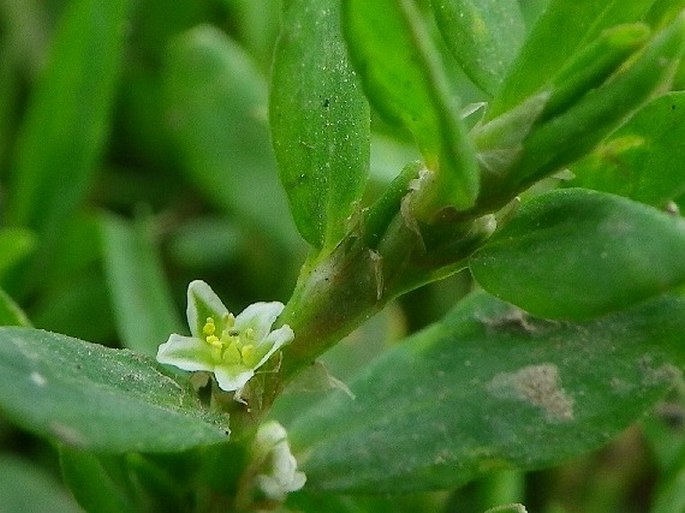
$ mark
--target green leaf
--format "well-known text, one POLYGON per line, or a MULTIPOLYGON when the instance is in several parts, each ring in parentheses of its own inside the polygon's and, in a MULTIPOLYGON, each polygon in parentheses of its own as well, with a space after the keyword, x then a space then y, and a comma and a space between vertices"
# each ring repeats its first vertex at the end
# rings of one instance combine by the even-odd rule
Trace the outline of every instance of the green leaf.
POLYGON ((685 281, 685 220, 618 196, 582 189, 555 190, 537 197, 522 206, 510 221, 473 255, 470 262, 472 273, 481 286, 493 294, 539 316, 560 319, 584 319, 622 308, 668 290, 685 281))
POLYGON ((129 0, 76 0, 68 3, 59 23, 49 59, 30 99, 18 142, 16 158, 8 201, 8 217, 12 224, 30 226, 44 239, 54 241, 76 207, 86 194, 106 139, 123 46, 129 5, 129 0))
POLYGON ((147 452, 173 452, 227 440, 228 429, 226 419, 203 411, 195 396, 181 385, 161 372, 158 364, 127 350, 117 350, 85 342, 62 335, 24 328, 0 327, 0 408, 10 420, 38 435, 56 439, 78 448, 113 453, 136 451, 147 452))
POLYGON ((41 512, 62 513, 82 513, 82 511, 56 479, 37 466, 17 457, 5 455, 0 456, 0 495, 3 513, 37 513, 41 512))
POLYGON ((7 272, 32 253, 37 242, 33 232, 22 228, 2 228, 0 231, 0 277, 4 277, 7 272))
POLYGON ((78 502, 86 511, 94 513, 117 513, 136 510, 135 506, 127 495, 127 490, 122 489, 122 485, 109 473, 107 466, 103 461, 106 457, 69 447, 61 446, 60 451, 60 464, 65 482, 78 502))
POLYGON ((525 36, 525 27, 519 4, 516 0, 433 0, 432 3, 438 25, 448 48, 470 78, 485 91, 492 95, 496 93, 506 73, 517 54, 525 36))
MULTIPOLYGON (((13 140, 14 132, 16 123, 15 119, 17 112, 17 101, 19 97, 20 90, 19 59, 16 42, 5 36, 0 42, 0 165, 5 166, 7 157, 13 140)), ((3 13, 6 18, 7 13, 3 13)), ((5 23, 7 27, 7 19, 5 23)))
POLYGON ((289 440, 311 490, 380 493, 449 488, 498 468, 538 469, 554 465, 606 443, 663 396, 680 374, 676 367, 685 364, 681 338, 685 324, 685 300, 666 298, 584 324, 561 323, 530 318, 519 310, 478 291, 465 299, 441 322, 413 336, 378 358, 349 384, 356 400, 339 393, 332 395, 303 414, 289 427, 289 440))
POLYGON ((526 507, 521 504, 509 504, 488 509, 485 513, 527 513, 526 507))
POLYGON ((30 327, 31 323, 24 312, 4 290, 0 289, 0 326, 19 326, 30 327))
POLYGON ((654 26, 662 26, 668 23, 680 13, 685 6, 685 1, 681 0, 655 0, 651 2, 651 7, 644 20, 654 26))
MULTIPOLYGON (((31 313, 32 322, 43 329, 59 333, 67 333, 71 336, 85 340, 106 343, 116 339, 117 332, 106 280, 101 269, 91 267, 83 269, 78 273, 63 276, 61 281, 46 289, 39 302, 32 306, 31 313)), ((94 242, 99 242, 97 234, 94 242)))
POLYGON ((654 0, 614 0, 603 2, 564 0, 552 0, 536 23, 504 82, 500 91, 489 108, 487 117, 491 119, 512 108, 537 91, 554 75, 575 52, 599 36, 605 29, 620 24, 637 22, 643 19, 654 0))
POLYGON ((551 78, 546 87, 549 91, 550 97, 545 107, 541 120, 549 119, 562 113, 567 109, 571 107, 590 91, 600 86, 606 81, 638 50, 648 42, 651 35, 651 29, 644 23, 633 23, 620 25, 606 29, 595 39, 573 55, 555 75, 551 78))
POLYGON ((170 333, 182 331, 183 324, 177 314, 152 233, 152 226, 149 219, 141 219, 134 223, 129 223, 112 215, 102 217, 101 225, 104 262, 108 285, 120 337, 127 347, 148 356, 154 356, 159 345, 164 342, 170 333))
POLYGON ((685 146, 681 143, 685 137, 685 126, 682 121, 685 110, 685 92, 672 92, 653 101, 640 110, 633 118, 599 146, 593 153, 572 167, 576 179, 572 181, 573 185, 616 194, 656 206, 661 206, 685 193, 685 176, 682 172, 682 163, 685 159, 685 146))
POLYGON ((168 253, 173 262, 178 266, 194 270, 221 269, 237 261, 243 254, 244 246, 252 243, 250 234, 246 229, 239 226, 222 217, 206 216, 208 217, 195 217, 186 220, 173 231, 168 242, 168 253))
POLYGON ((666 475, 663 483, 657 488, 650 513, 668 513, 681 511, 685 510, 685 468, 681 467, 672 473, 666 475))
POLYGON ((217 29, 210 26, 200 26, 172 39, 167 53, 163 75, 166 100, 172 130, 185 170, 195 185, 201 189, 208 199, 228 213, 236 214, 247 223, 259 226, 287 248, 295 248, 298 239, 291 221, 286 200, 278 180, 275 160, 270 145, 266 114, 268 97, 266 83, 242 48, 217 29))
POLYGON ((221 0, 231 19, 240 20, 233 28, 239 40, 259 62, 266 70, 271 66, 273 59, 273 47, 279 31, 280 16, 282 11, 281 0, 221 0))
MULTIPOLYGON (((519 190, 550 173, 571 164, 591 151, 607 136, 617 129, 650 100, 670 88, 673 76, 685 51, 685 12, 652 38, 642 50, 613 76, 599 87, 587 93, 566 111, 539 126, 525 140, 519 161, 503 176, 504 190, 519 190)), ((489 183, 488 193, 492 194, 496 186, 489 183)))
POLYGON ((428 168, 435 173, 438 208, 450 205, 462 209, 468 208, 474 204, 478 192, 479 178, 474 151, 460 116, 460 106, 455 96, 451 94, 442 64, 420 13, 412 0, 346 0, 343 4, 344 28, 352 60, 359 73, 370 101, 387 119, 408 129, 414 136, 428 168))
POLYGON ((369 168, 370 113, 368 105, 348 60, 340 26, 340 1, 306 0, 290 0, 285 6, 281 33, 276 46, 271 88, 270 118, 274 148, 279 165, 281 180, 288 194, 292 212, 299 230, 305 240, 314 246, 332 248, 347 234, 350 216, 356 211, 363 192, 369 168))
POLYGON ((650 30, 642 23, 618 26, 607 30, 576 54, 550 80, 543 90, 530 97, 512 109, 474 130, 474 137, 483 169, 482 188, 484 197, 480 198, 481 208, 485 211, 498 209, 510 201, 513 196, 547 175, 572 163, 585 155, 654 96, 670 86, 674 70, 678 66, 683 50, 684 29, 683 18, 679 19, 649 40, 650 30))

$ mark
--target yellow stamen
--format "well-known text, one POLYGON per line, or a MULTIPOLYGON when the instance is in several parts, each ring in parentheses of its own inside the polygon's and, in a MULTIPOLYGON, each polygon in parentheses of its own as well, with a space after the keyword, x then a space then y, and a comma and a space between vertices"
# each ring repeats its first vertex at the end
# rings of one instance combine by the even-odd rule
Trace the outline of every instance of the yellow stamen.
POLYGON ((215 347, 221 347, 222 345, 221 341, 219 339, 216 335, 210 335, 206 337, 206 342, 212 346, 215 347))
POLYGON ((203 334, 206 335, 212 335, 215 333, 216 329, 215 323, 213 318, 208 316, 203 327, 203 334))

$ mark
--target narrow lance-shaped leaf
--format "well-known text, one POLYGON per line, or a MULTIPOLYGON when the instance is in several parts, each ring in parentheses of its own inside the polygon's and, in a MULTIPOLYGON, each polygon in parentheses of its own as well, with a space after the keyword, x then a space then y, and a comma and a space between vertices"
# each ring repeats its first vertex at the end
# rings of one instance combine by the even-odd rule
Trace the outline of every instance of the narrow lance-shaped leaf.
POLYGON ((603 32, 599 37, 576 54, 550 79, 544 88, 511 110, 484 124, 480 124, 471 132, 479 152, 479 159, 488 173, 503 174, 520 153, 523 143, 533 128, 563 113, 570 108, 591 90, 601 85, 637 50, 646 43, 650 35, 650 30, 646 25, 640 23, 629 25, 622 25, 603 32))
POLYGON ((571 168, 576 177, 572 185, 613 193, 656 206, 661 206, 685 193, 685 175, 682 171, 682 164, 685 160, 685 125, 682 120, 685 109, 685 92, 673 92, 654 100, 638 112, 633 118, 599 146, 595 151, 571 168))
POLYGON ((231 19, 241 20, 234 27, 237 38, 248 51, 250 55, 254 56, 264 68, 268 69, 272 63, 274 42, 278 34, 281 10, 281 2, 270 0, 231 0, 222 2, 222 7, 226 9, 231 19))
POLYGON ((457 99, 451 94, 441 62, 421 15, 413 0, 346 0, 343 4, 344 28, 352 60, 359 72, 369 100, 387 119, 408 129, 415 138, 428 169, 434 171, 436 207, 453 206, 464 210, 473 205, 478 191, 479 177, 474 151, 460 117, 460 107, 457 99))
POLYGON ((2 507, 3 513, 24 513, 46 511, 53 513, 83 513, 83 511, 70 496, 62 484, 53 476, 35 461, 25 460, 15 456, 11 456, 7 451, 0 458, 0 497, 2 497, 2 507))
POLYGON ((480 285, 491 293, 532 313, 547 318, 578 319, 589 318, 622 308, 673 288, 685 281, 685 220, 618 196, 582 189, 565 189, 551 192, 537 197, 522 206, 509 223, 492 237, 470 260, 471 271, 480 285))
POLYGON ((243 49, 215 27, 203 25, 181 34, 170 42, 163 71, 165 98, 172 132, 188 176, 213 204, 248 223, 262 228, 286 248, 294 249, 299 241, 288 212, 287 201, 278 180, 275 157, 270 146, 266 111, 268 99, 267 83, 243 49))
MULTIPOLYGON (((565 112, 594 88, 600 86, 614 73, 649 39, 650 31, 646 25, 639 23, 630 25, 622 25, 603 32, 599 37, 576 54, 555 74, 541 90, 512 109, 490 121, 475 128, 472 132, 487 179, 487 174, 502 175, 520 155, 524 142, 534 128, 565 112)), ((483 191, 488 191, 491 187, 484 187, 483 191)))
MULTIPOLYGON (((570 165, 590 152, 605 138, 622 125, 643 106, 670 87, 675 72, 685 51, 685 12, 655 35, 621 68, 598 87, 579 97, 570 107, 533 127, 513 154, 513 158, 498 172, 483 174, 484 188, 488 197, 481 200, 482 208, 496 208, 509 201, 512 196, 538 180, 561 168, 570 165)), ((641 38, 638 25, 625 31, 618 31, 619 40, 637 29, 626 41, 630 43, 633 37, 641 38)), ((570 92, 561 90, 563 96, 557 97, 552 90, 552 99, 559 98, 557 108, 568 101, 570 92)), ((518 111, 520 106, 500 118, 504 118, 518 111)), ((622 43, 613 50, 622 53, 622 43)), ((500 117, 484 127, 497 123, 500 117)))
POLYGON ((117 350, 85 342, 62 335, 26 328, 0 327, 0 409, 7 418, 33 433, 84 449, 111 453, 134 452, 173 452, 226 441, 228 433, 227 419, 204 410, 193 393, 185 387, 162 373, 158 364, 127 350, 117 350))
POLYGON ((470 78, 485 91, 491 95, 495 94, 518 51, 525 35, 525 27, 519 3, 515 0, 433 0, 432 5, 439 28, 448 48, 470 78))
POLYGON ((46 69, 40 78, 30 99, 25 120, 21 128, 8 203, 8 218, 13 224, 30 226, 42 236, 54 239, 86 192, 105 141, 125 34, 125 25, 130 2, 126 0, 76 0, 68 4, 58 26, 46 69))
POLYGON ((0 278, 4 278, 7 273, 33 252, 37 243, 34 233, 23 228, 4 228, 0 230, 0 278))
POLYGON ((65 482, 74 496, 82 507, 88 512, 99 513, 116 513, 136 509, 124 486, 116 481, 103 461, 107 457, 95 455, 91 452, 77 449, 72 447, 62 446, 60 450, 60 465, 65 482))
POLYGON ((157 248, 152 239, 150 219, 142 219, 130 225, 125 221, 113 216, 104 216, 101 221, 103 256, 109 291, 120 337, 127 347, 148 356, 154 356, 159 345, 165 341, 169 333, 181 330, 182 324, 176 311, 162 267, 157 248))
POLYGON ((517 309, 479 291, 463 300, 443 321, 415 335, 378 358, 349 384, 356 400, 341 393, 331 395, 297 418, 288 431, 291 445, 311 489, 345 492, 393 493, 450 488, 497 468, 537 469, 554 465, 606 443, 661 398, 677 380, 685 360, 681 338, 685 325, 685 302, 681 299, 662 299, 585 324, 559 323, 530 318, 517 309))
POLYGON ((273 143, 280 170, 280 176, 289 198, 293 216, 303 238, 316 247, 333 247, 342 239, 348 228, 350 216, 355 212, 364 189, 369 166, 370 113, 368 105, 349 62, 340 27, 340 0, 291 0, 285 3, 281 33, 276 46, 271 88, 270 115, 273 143))
POLYGON ((0 289, 0 326, 19 326, 30 327, 31 324, 27 316, 19 306, 4 290, 0 289))
POLYGON ((641 21, 655 0, 613 0, 605 2, 562 0, 552 0, 536 23, 504 82, 500 91, 489 108, 487 118, 491 119, 510 109, 541 88, 564 64, 576 51, 596 38, 603 30, 616 25, 641 21))

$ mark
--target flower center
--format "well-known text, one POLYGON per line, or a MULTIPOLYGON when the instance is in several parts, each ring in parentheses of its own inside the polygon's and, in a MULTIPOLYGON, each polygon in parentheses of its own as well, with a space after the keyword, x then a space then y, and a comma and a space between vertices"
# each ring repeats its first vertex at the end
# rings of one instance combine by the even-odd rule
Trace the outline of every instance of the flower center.
POLYGON ((217 334, 215 321, 211 316, 207 318, 202 330, 205 336, 205 340, 212 348, 212 356, 217 362, 221 362, 233 365, 243 365, 247 367, 253 367, 258 363, 259 359, 256 348, 255 334, 253 328, 248 328, 242 331, 235 329, 235 318, 232 314, 228 314, 224 319, 224 328, 222 332, 217 334))

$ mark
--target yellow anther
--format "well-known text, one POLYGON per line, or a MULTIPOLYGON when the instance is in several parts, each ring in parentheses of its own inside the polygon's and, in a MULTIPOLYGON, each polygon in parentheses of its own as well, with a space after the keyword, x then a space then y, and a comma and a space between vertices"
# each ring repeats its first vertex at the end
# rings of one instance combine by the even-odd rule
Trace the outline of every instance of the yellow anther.
POLYGON ((244 364, 248 367, 253 367, 258 362, 255 345, 249 344, 242 347, 241 352, 242 360, 244 364))
POLYGON ((213 318, 211 317, 207 317, 206 321, 203 327, 203 334, 207 336, 212 335, 215 333, 216 329, 215 323, 213 318))
POLYGON ((223 361, 229 364, 237 364, 241 363, 241 359, 242 359, 240 351, 237 345, 232 341, 225 349, 223 356, 223 361))
POLYGON ((255 335, 255 333, 254 329, 250 328, 246 328, 242 333, 243 336, 248 339, 254 339, 255 335))
POLYGON ((226 329, 232 328, 234 326, 235 322, 235 316, 231 313, 229 312, 223 316, 222 320, 226 329))
POLYGON ((215 335, 210 335, 206 337, 206 342, 212 346, 215 347, 219 347, 223 346, 219 338, 215 335))

